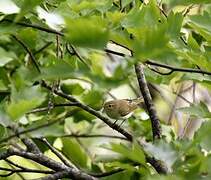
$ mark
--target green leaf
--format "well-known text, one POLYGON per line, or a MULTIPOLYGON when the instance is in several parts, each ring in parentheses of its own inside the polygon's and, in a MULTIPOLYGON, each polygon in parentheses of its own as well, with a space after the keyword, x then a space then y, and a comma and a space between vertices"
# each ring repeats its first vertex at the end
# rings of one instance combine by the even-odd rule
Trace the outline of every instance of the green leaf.
MULTIPOLYGON (((65 134, 64 130, 64 126, 63 124, 59 124, 59 120, 58 123, 52 124, 51 125, 40 128, 37 129, 37 130, 29 132, 29 134, 30 136, 35 138, 46 137, 57 137, 61 136, 65 134)), ((45 124, 46 124, 46 123, 46 118, 40 120, 38 120, 27 126, 26 129, 29 129, 39 127, 45 124)), ((51 122, 51 120, 48 120, 47 121, 49 121, 50 124, 51 122)), ((51 119, 50 117, 49 119, 51 119)))
POLYGON ((210 140, 211 132, 211 121, 205 121, 200 128, 196 133, 194 136, 194 143, 200 144, 202 148, 206 150, 206 151, 210 151, 211 149, 211 144, 210 140))
POLYGON ((168 31, 167 31, 170 36, 170 37, 174 38, 178 38, 179 36, 182 25, 183 19, 183 15, 180 13, 175 13, 175 14, 172 12, 171 12, 168 17, 167 21, 168 27, 168 31))
POLYGON ((94 48, 97 49, 101 49, 105 47, 108 41, 109 34, 105 20, 95 16, 96 17, 88 18, 68 19, 66 21, 67 25, 67 29, 66 36, 67 40, 74 45, 84 47, 94 48))
POLYGON ((189 47, 193 50, 198 51, 200 50, 200 47, 196 40, 195 40, 191 34, 189 34, 188 38, 188 42, 187 42, 189 47))
POLYGON ((0 123, 0 139, 4 137, 6 133, 6 128, 2 125, 0 123))
POLYGON ((63 83, 61 86, 61 90, 66 93, 68 94, 79 95, 85 91, 85 89, 78 83, 63 83))
POLYGON ((158 21, 160 17, 160 13, 158 7, 157 9, 156 1, 154 0, 150 0, 148 4, 139 8, 138 7, 131 10, 125 17, 121 24, 122 24, 122 26, 128 29, 129 28, 143 28, 150 27, 154 26, 158 24, 158 21))
POLYGON ((0 125, 5 126, 3 127, 7 127, 12 124, 13 121, 10 120, 10 118, 5 111, 5 109, 3 104, 1 101, 0 108, 0 125))
POLYGON ((206 39, 209 41, 211 41, 211 15, 207 12, 205 11, 203 15, 195 15, 189 16, 189 20, 188 24, 196 31, 200 34, 206 39))
POLYGON ((129 171, 124 171, 122 172, 116 173, 112 175, 105 177, 100 178, 103 180, 127 180, 132 179, 133 172, 129 171))
POLYGON ((84 102, 88 105, 95 109, 96 109, 100 110, 102 106, 104 101, 103 92, 98 90, 93 89, 93 90, 90 91, 86 94, 84 94, 83 99, 84 102))
POLYGON ((51 80, 54 79, 60 79, 58 78, 64 79, 74 77, 73 68, 70 64, 62 60, 62 61, 57 60, 59 59, 50 58, 49 61, 51 61, 51 65, 50 63, 48 66, 41 68, 41 75, 38 76, 37 79, 43 79, 43 78, 51 80))
POLYGON ((210 3, 210 0, 170 0, 170 6, 182 5, 186 5, 199 4, 206 3, 210 3))
POLYGON ((125 157, 135 162, 137 162, 143 165, 145 162, 145 157, 144 153, 141 148, 137 143, 134 143, 131 148, 127 147, 126 145, 120 144, 111 143, 109 148, 108 146, 107 149, 109 149, 120 154, 125 157))
POLYGON ((40 105, 45 99, 45 93, 42 92, 40 88, 41 87, 35 86, 31 87, 29 87, 22 89, 21 88, 18 92, 15 88, 12 88, 12 97, 11 102, 7 107, 7 111, 10 117, 14 120, 16 120, 22 116, 27 112, 40 105))
POLYGON ((195 105, 195 104, 188 107, 180 108, 178 110, 190 115, 194 117, 203 118, 209 118, 209 119, 211 118, 211 114, 206 105, 207 104, 202 103, 204 102, 199 102, 201 103, 195 105))
POLYGON ((80 144, 79 144, 77 140, 68 138, 62 138, 62 140, 63 146, 62 151, 68 158, 71 162, 77 166, 78 166, 82 168, 86 168, 84 169, 88 168, 88 159, 89 159, 86 153, 82 148, 80 144))
POLYGON ((15 52, 8 52, 2 48, 0 46, 0 67, 4 66, 5 65, 9 62, 15 59, 16 57, 17 56, 13 53, 15 52))
POLYGON ((149 58, 156 59, 156 57, 168 51, 167 42, 168 44, 169 39, 167 36, 166 29, 166 25, 154 28, 147 28, 139 29, 137 32, 136 37, 137 35, 137 40, 134 41, 134 50, 135 54, 134 55, 139 59, 143 61, 144 61, 149 58))
POLYGON ((16 16, 15 20, 18 21, 25 15, 32 10, 42 2, 44 0, 23 0, 22 2, 21 0, 20 6, 21 4, 21 9, 20 13, 16 16))
POLYGON ((122 8, 126 7, 128 4, 132 2, 132 0, 122 0, 121 4, 122 2, 122 8))
POLYGON ((172 144, 168 143, 163 140, 161 140, 153 144, 149 142, 144 142, 143 146, 144 150, 158 160, 160 160, 164 163, 166 164, 168 169, 171 170, 171 168, 174 163, 177 159, 178 155, 178 153, 175 149, 172 144))

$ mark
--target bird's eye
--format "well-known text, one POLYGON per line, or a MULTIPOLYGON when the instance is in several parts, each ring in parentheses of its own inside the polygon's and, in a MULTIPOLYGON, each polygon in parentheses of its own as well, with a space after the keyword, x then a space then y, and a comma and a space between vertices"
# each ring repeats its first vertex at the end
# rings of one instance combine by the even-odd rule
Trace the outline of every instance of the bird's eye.
POLYGON ((112 107, 113 106, 109 104, 108 107, 112 107))

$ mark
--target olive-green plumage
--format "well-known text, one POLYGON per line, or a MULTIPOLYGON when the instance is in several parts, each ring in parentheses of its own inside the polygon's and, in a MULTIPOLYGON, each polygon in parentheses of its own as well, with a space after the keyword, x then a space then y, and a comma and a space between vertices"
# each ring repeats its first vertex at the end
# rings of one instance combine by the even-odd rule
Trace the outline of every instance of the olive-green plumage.
POLYGON ((132 113, 138 106, 143 100, 142 98, 139 98, 131 100, 129 99, 122 99, 109 101, 104 104, 104 110, 109 117, 113 119, 123 119, 132 113))

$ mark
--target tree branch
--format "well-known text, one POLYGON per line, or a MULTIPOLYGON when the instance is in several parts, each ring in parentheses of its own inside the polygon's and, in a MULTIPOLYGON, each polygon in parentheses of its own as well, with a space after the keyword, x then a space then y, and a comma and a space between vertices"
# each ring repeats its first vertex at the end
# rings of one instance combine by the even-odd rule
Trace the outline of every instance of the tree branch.
POLYGON ((21 135, 24 134, 34 131, 35 131, 41 128, 47 127, 56 123, 60 121, 61 121, 62 118, 58 118, 60 119, 53 120, 44 124, 40 125, 36 127, 34 127, 24 130, 18 132, 14 134, 7 137, 1 139, 0 142, 1 143, 9 140, 13 138, 21 135))
POLYGON ((144 66, 139 63, 140 64, 135 64, 135 70, 137 77, 140 88, 140 90, 144 99, 146 106, 147 110, 148 110, 151 121, 153 137, 153 139, 157 139, 161 138, 161 128, 159 119, 158 119, 156 111, 154 106, 152 100, 149 89, 148 88, 144 73, 143 67, 144 66))
POLYGON ((70 164, 58 151, 48 142, 46 138, 39 138, 39 140, 40 140, 44 143, 45 143, 46 146, 60 159, 66 166, 71 167, 72 167, 70 164))
POLYGON ((77 99, 70 95, 68 95, 62 92, 57 90, 58 89, 52 89, 52 87, 48 85, 43 81, 41 83, 42 88, 43 87, 44 87, 49 90, 54 92, 55 94, 68 100, 71 102, 73 102, 77 103, 76 107, 77 106, 81 108, 86 111, 102 120, 105 123, 110 127, 116 131, 120 133, 125 136, 125 137, 131 141, 133 140, 132 135, 116 124, 115 124, 108 118, 102 115, 100 112, 96 111, 90 107, 84 104, 83 104, 77 100, 77 99))
POLYGON ((151 65, 160 67, 171 70, 170 72, 172 73, 177 71, 178 72, 184 72, 195 73, 204 74, 211 75, 211 72, 205 71, 199 69, 185 68, 180 68, 169 65, 164 64, 160 63, 147 60, 145 63, 151 65))
MULTIPOLYGON (((171 70, 170 71, 166 73, 161 72, 154 69, 150 69, 162 75, 169 75, 173 73, 174 72, 184 72, 195 73, 202 74, 211 75, 211 72, 207 71, 204 71, 199 69, 185 68, 175 67, 173 66, 160 63, 149 60, 148 60, 144 62, 146 64, 155 66, 160 67, 167 69, 171 70)), ((105 52, 113 54, 119 56, 124 57, 128 56, 125 54, 120 52, 112 51, 114 50, 105 49, 105 52)), ((130 49, 126 47, 121 45, 122 44, 116 44, 128 50, 132 53, 132 49, 131 51, 130 49)))
MULTIPOLYGON (((53 88, 52 87, 46 84, 45 81, 42 81, 41 84, 41 86, 51 91, 53 90, 53 91, 55 94, 68 100, 71 102, 76 103, 78 107, 79 107, 88 112, 96 117, 100 119, 110 127, 118 132, 124 136, 129 140, 127 141, 133 141, 133 139, 132 135, 120 127, 116 124, 115 124, 108 118, 102 115, 100 112, 96 111, 90 107, 80 102, 74 97, 70 95, 68 95, 62 92, 57 90, 58 89, 51 89, 53 88)), ((161 162, 155 160, 155 159, 150 157, 146 154, 145 154, 148 160, 150 160, 149 163, 158 171, 156 172, 163 173, 167 173, 167 171, 164 165, 160 163, 161 162)))
POLYGON ((67 177, 78 180, 80 179, 89 180, 94 180, 95 178, 83 172, 73 168, 67 166, 59 162, 53 160, 49 158, 41 153, 37 154, 35 154, 28 152, 24 151, 20 151, 14 148, 11 148, 7 151, 11 153, 9 154, 15 155, 28 159, 32 160, 44 166, 59 172, 61 171, 65 171, 66 172, 64 176, 61 176, 61 178, 65 176, 66 177, 67 177))
POLYGON ((58 31, 48 28, 43 27, 36 25, 27 23, 19 22, 15 22, 9 19, 4 19, 0 21, 1 22, 7 22, 16 24, 22 26, 26 27, 30 27, 36 29, 49 33, 56 34, 62 36, 64 36, 64 33, 58 31))

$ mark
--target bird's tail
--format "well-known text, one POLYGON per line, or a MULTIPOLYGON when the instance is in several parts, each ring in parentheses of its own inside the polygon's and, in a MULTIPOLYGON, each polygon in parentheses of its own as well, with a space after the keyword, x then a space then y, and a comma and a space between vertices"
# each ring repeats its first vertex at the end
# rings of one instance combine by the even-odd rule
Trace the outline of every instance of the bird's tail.
POLYGON ((142 97, 138 97, 138 98, 131 100, 134 102, 138 105, 139 104, 145 101, 144 100, 142 97))

